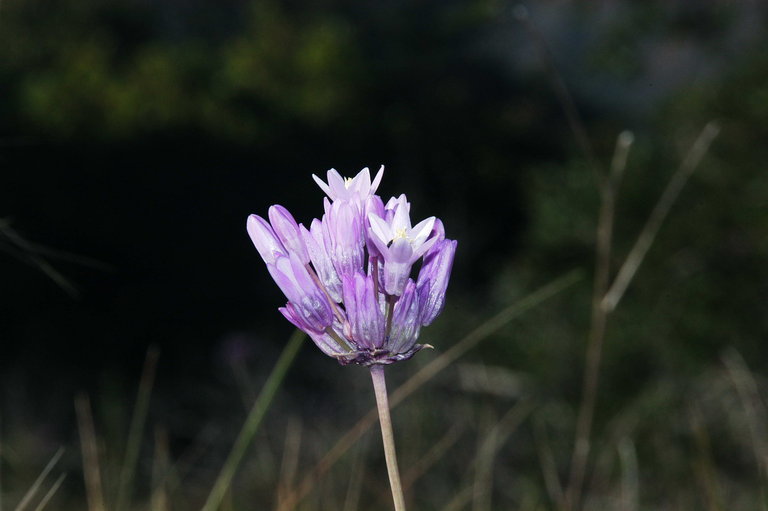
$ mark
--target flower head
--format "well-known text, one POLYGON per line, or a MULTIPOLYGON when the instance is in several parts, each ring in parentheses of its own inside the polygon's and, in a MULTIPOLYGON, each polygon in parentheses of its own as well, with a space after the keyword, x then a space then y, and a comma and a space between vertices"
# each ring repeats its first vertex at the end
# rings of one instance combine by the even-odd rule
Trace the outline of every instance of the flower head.
POLYGON ((432 216, 412 226, 410 219, 410 206, 404 194, 385 203, 376 193, 383 174, 383 165, 372 182, 367 167, 352 178, 345 179, 333 169, 327 172, 327 183, 312 175, 326 195, 323 218, 311 220, 308 229, 297 222, 285 208, 276 204, 269 209, 269 222, 256 214, 248 218, 248 233, 273 278, 289 301, 279 310, 291 323, 308 334, 322 351, 343 364, 354 363, 363 365, 388 364, 409 358, 425 346, 416 343, 421 327, 430 324, 442 310, 456 247, 456 241, 446 239, 442 222, 432 216), (416 281, 411 278, 412 267, 420 258, 424 259, 416 281))

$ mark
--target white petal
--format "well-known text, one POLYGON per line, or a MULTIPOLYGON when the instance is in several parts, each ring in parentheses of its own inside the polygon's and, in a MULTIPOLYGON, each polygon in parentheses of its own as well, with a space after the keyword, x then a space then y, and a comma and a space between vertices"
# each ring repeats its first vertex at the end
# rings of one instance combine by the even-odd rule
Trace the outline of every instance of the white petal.
POLYGON ((325 194, 329 196, 332 194, 330 187, 323 181, 317 176, 314 174, 311 175, 314 180, 325 194))
POLYGON ((348 188, 351 191, 358 195, 358 198, 365 199, 367 196, 370 189, 371 182, 370 181, 370 175, 368 167, 364 167, 353 179, 348 188))
POLYGON ((334 169, 330 169, 327 174, 328 180, 328 184, 332 191, 334 195, 328 194, 332 201, 338 198, 345 198, 347 194, 347 190, 344 181, 343 177, 334 169))
POLYGON ((398 202, 392 222, 391 228, 395 233, 403 229, 408 233, 411 229, 411 224, 408 209, 406 206, 405 196, 401 195, 398 202))
POLYGON ((374 213, 369 213, 368 217, 371 229, 373 235, 385 244, 393 239, 393 234, 392 230, 388 224, 374 213))
POLYGON ((414 244, 420 244, 427 239, 433 228, 436 219, 434 216, 426 219, 422 221, 410 230, 409 237, 414 244))
POLYGON ((380 183, 383 176, 384 169, 384 165, 381 165, 380 169, 379 170, 374 178, 372 183, 370 187, 370 192, 368 193, 374 194, 376 191, 380 183))

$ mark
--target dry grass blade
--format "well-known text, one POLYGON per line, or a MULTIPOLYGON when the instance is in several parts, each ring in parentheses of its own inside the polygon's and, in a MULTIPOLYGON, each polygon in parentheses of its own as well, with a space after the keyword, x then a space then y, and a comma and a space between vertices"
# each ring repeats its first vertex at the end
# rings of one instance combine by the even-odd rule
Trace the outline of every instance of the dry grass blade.
POLYGON ((280 479, 277 486, 277 496, 276 501, 279 507, 281 502, 285 500, 292 490, 298 466, 300 452, 302 429, 302 424, 300 420, 292 417, 288 422, 287 427, 280 473, 280 479))
POLYGON ((478 450, 475 468, 475 479, 473 487, 473 511, 490 511, 492 507, 493 464, 497 451, 515 431, 532 410, 533 406, 529 403, 523 401, 513 407, 494 425, 483 439, 478 450))
MULTIPOLYGON (((392 393, 390 397, 390 405, 393 409, 408 396, 476 345, 515 318, 561 292, 581 279, 583 274, 577 269, 547 284, 501 311, 477 327, 449 349, 421 369, 392 393)), ((340 438, 302 481, 293 494, 293 498, 285 502, 280 511, 292 510, 312 489, 322 477, 377 420, 377 412, 374 407, 340 438)))
POLYGON ((348 486, 344 504, 343 511, 354 511, 359 509, 359 503, 361 495, 366 468, 365 462, 367 450, 367 442, 363 441, 359 445, 357 454, 352 467, 350 480, 348 486))
POLYGON ((45 466, 43 470, 25 494, 15 509, 15 511, 22 511, 26 508, 37 493, 45 479, 60 459, 64 451, 64 447, 58 449, 54 455, 45 466))
POLYGON ((534 429, 535 441, 537 445, 537 451, 544 480, 546 490, 551 504, 560 508, 564 508, 564 495, 563 488, 558 475, 555 459, 549 441, 544 423, 540 420, 534 420, 534 429))
POLYGON ((768 483, 768 412, 761 398, 757 383, 743 358, 735 349, 729 349, 722 357, 733 385, 737 392, 746 416, 746 421, 749 429, 755 462, 761 477, 761 508, 764 510, 768 508, 768 497, 766 493, 766 483, 768 483))
POLYGON ((621 509, 624 511, 637 511, 639 508, 639 475, 637 455, 634 443, 627 438, 620 440, 617 447, 621 466, 622 479, 621 490, 621 509))
POLYGON ((619 185, 625 169, 629 150, 633 141, 633 136, 627 132, 622 132, 617 138, 609 179, 599 184, 600 204, 596 233, 596 248, 590 326, 585 357, 585 366, 582 387, 582 397, 579 408, 568 483, 564 501, 565 509, 579 509, 588 458, 590 454, 592 425, 596 403, 602 353, 608 317, 608 311, 601 306, 601 302, 607 291, 610 281, 612 244, 616 202, 619 185))
POLYGON ((458 422, 453 425, 446 434, 441 437, 429 451, 413 465, 409 469, 403 476, 403 486, 404 490, 408 490, 412 485, 438 461, 443 457, 458 440, 464 431, 465 427, 464 423, 458 422))
POLYGON ((269 408, 286 374, 305 339, 305 335, 301 331, 296 331, 289 340, 263 386, 246 419, 241 430, 203 507, 202 511, 215 511, 219 508, 230 486, 238 467, 269 408))
POLYGON ((43 511, 49 502, 57 492, 60 487, 65 479, 67 474, 63 472, 59 477, 52 486, 46 493, 40 501, 36 507, 34 511, 43 511))
POLYGON ((442 511, 458 511, 464 508, 472 499, 473 493, 473 489, 472 484, 463 489, 448 502, 442 509, 442 511))
POLYGON ((646 255, 654 240, 662 224, 688 179, 696 169, 706 154, 712 142, 719 132, 719 126, 714 122, 709 122, 703 129, 676 172, 670 180, 651 213, 636 241, 620 269, 608 292, 603 299, 602 307, 608 311, 615 309, 646 255))
POLYGON ((120 472, 117 499, 115 507, 116 511, 121 511, 130 504, 130 494, 136 470, 143 432, 149 406, 150 398, 154 381, 159 353, 156 348, 151 347, 147 353, 129 430, 125 458, 120 472))
POLYGON ((152 476, 152 488, 150 500, 150 509, 153 511, 166 511, 168 508, 168 498, 167 481, 170 465, 170 461, 168 440, 168 436, 165 430, 158 427, 154 430, 155 446, 153 459, 152 476))
POLYGON ((693 468, 702 491, 703 498, 709 511, 724 511, 725 508, 722 502, 720 489, 717 480, 715 467, 712 458, 710 436, 701 418, 701 414, 696 408, 692 408, 689 413, 689 418, 690 426, 698 452, 699 456, 697 460, 693 461, 693 468))
MULTIPOLYGON (((664 190, 651 213, 635 244, 625 260, 612 284, 609 285, 611 242, 615 208, 616 184, 626 162, 626 155, 618 156, 622 145, 622 133, 617 143, 617 154, 614 158, 611 176, 606 186, 601 187, 601 205, 597 231, 596 265, 591 324, 587 348, 582 397, 578 415, 570 472, 565 501, 565 509, 572 510, 580 508, 583 487, 590 450, 592 424, 596 402, 602 350, 608 316, 615 309, 651 246, 663 222, 688 179, 702 160, 719 129, 715 123, 711 122, 706 125, 664 190)), ((628 148, 632 138, 625 138, 624 143, 628 148)))
POLYGON ((97 441, 91 409, 90 402, 87 396, 81 394, 75 401, 75 405, 82 452, 84 480, 89 511, 106 511, 104 498, 97 441))

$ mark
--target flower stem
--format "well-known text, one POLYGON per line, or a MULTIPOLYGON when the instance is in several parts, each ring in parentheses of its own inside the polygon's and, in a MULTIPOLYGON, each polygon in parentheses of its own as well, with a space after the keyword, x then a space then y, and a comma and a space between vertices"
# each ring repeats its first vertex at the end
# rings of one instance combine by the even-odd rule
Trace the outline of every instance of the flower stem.
POLYGON ((376 399, 381 428, 384 449, 389 479, 395 507, 395 511, 405 511, 406 509, 397 462, 395 445, 385 380, 384 369, 382 365, 376 364, 371 366, 371 373, 376 399))

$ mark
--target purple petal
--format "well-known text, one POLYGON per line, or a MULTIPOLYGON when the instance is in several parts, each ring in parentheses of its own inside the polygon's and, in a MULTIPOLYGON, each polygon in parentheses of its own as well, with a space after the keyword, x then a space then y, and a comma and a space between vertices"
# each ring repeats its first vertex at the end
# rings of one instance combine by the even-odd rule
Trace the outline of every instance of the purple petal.
POLYGON ((362 212, 359 205, 344 201, 336 201, 332 205, 329 213, 322 223, 327 226, 329 246, 329 255, 339 276, 352 275, 357 271, 362 271, 363 267, 365 238, 363 232, 362 212))
POLYGON ((395 305, 391 332, 386 347, 392 354, 407 352, 412 348, 418 337, 420 328, 419 313, 419 299, 414 282, 409 278, 402 294, 395 305))
POLYGON ((405 286, 412 266, 409 262, 404 263, 385 260, 383 267, 383 275, 384 287, 387 294, 394 296, 400 296, 403 292, 405 286))
POLYGON ((277 257, 287 255, 287 251, 267 221, 258 215, 252 214, 247 218, 247 231, 255 247, 260 254, 262 258, 267 264, 274 263, 277 257))
POLYGON ((296 253, 303 264, 307 264, 310 260, 303 240, 300 234, 298 225, 293 217, 287 209, 279 205, 273 205, 269 210, 269 216, 273 229, 285 248, 292 253, 296 253))
POLYGON ((292 254, 288 257, 278 257, 274 264, 268 264, 268 269, 273 278, 283 292, 294 307, 294 312, 315 331, 322 331, 333 322, 333 313, 327 297, 312 279, 307 270, 295 254, 292 254))
POLYGON ((319 220, 315 219, 311 222, 310 232, 304 226, 300 226, 300 231, 313 266, 320 280, 323 284, 328 292, 336 303, 341 303, 341 282, 331 261, 328 256, 324 241, 322 225, 319 220))
POLYGON ((449 280, 457 244, 455 240, 445 239, 436 245, 436 248, 425 261, 419 273, 417 287, 421 305, 420 320, 423 326, 429 325, 442 311, 445 303, 445 295, 449 280))
POLYGON ((361 273, 357 273, 352 276, 345 276, 343 280, 343 289, 344 303, 346 308, 347 318, 351 326, 352 337, 358 346, 367 349, 380 348, 384 342, 386 323, 384 315, 379 305, 372 278, 361 273))

